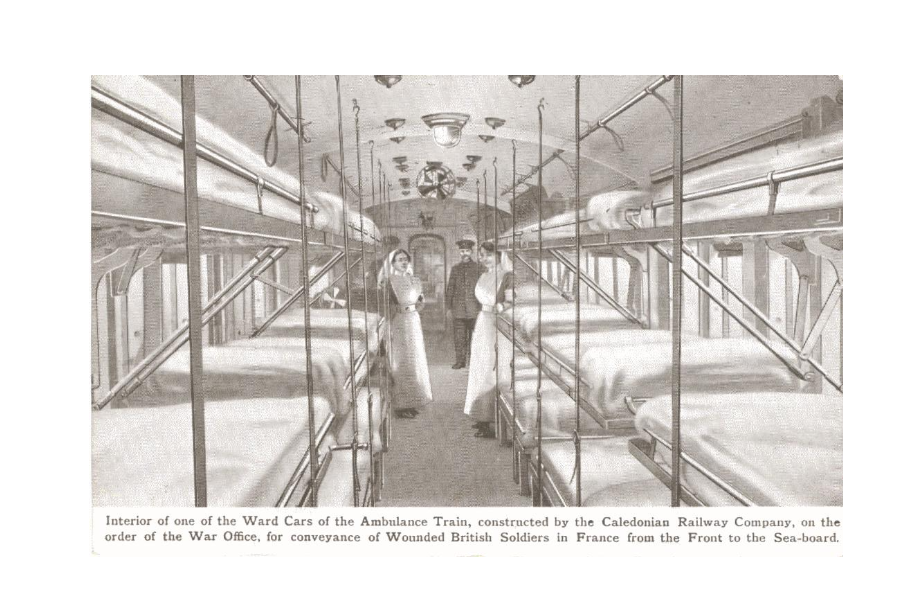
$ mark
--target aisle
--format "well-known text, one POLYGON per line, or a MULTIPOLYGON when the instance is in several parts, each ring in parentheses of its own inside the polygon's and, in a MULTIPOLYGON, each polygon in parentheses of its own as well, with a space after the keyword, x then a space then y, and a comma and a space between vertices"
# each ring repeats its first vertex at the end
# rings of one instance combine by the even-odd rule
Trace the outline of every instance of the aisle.
POLYGON ((380 506, 530 506, 530 498, 519 496, 518 487, 512 480, 511 446, 500 446, 498 440, 474 438, 470 420, 463 413, 464 400, 467 384, 467 369, 451 370, 454 356, 450 338, 428 333, 425 339, 435 401, 413 419, 394 419, 391 451, 385 457, 386 481, 380 506))

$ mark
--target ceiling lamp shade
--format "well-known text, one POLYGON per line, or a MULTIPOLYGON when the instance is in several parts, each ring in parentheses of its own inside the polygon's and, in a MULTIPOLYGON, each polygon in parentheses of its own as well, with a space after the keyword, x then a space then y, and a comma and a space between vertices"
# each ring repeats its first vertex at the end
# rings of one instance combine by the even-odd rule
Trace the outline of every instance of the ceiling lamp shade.
POLYGON ((504 125, 506 121, 504 119, 493 117, 487 117, 485 120, 486 124, 494 130, 504 125))
POLYGON ((405 123, 405 119, 401 118, 393 118, 385 120, 385 124, 391 128, 395 131, 405 123))
POLYGON ((519 88, 521 88, 532 83, 535 79, 536 76, 532 75, 509 75, 508 79, 519 88))
POLYGON ((464 168, 468 171, 469 171, 473 170, 476 166, 476 164, 471 162, 467 163, 463 163, 462 166, 464 168))
POLYGON ((463 128, 469 120, 470 116, 466 114, 458 113, 438 113, 421 117, 424 121, 432 130, 435 143, 444 148, 451 148, 456 146, 460 142, 463 128))
POLYGON ((397 156, 392 159, 392 160, 398 164, 402 164, 407 162, 407 156, 397 156))
POLYGON ((480 162, 479 161, 483 158, 479 155, 467 155, 466 158, 469 162, 474 163, 480 162))
POLYGON ((484 143, 488 143, 496 138, 492 135, 481 134, 478 136, 484 143))
POLYGON ((382 85, 389 89, 400 81, 401 81, 402 77, 401 75, 375 75, 374 77, 377 82, 382 85))
POLYGON ((390 137, 390 140, 398 144, 402 142, 405 138, 405 136, 398 136, 396 137, 390 137))

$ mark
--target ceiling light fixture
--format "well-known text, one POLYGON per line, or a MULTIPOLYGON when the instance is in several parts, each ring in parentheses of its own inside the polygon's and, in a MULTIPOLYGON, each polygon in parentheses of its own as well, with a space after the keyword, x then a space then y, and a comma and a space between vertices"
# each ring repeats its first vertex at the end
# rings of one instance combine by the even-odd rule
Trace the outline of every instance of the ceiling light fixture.
POLYGON ((398 144, 402 142, 405 138, 405 136, 398 136, 396 137, 391 137, 390 140, 398 144))
POLYGON ((387 119, 385 122, 386 125, 394 130, 394 131, 401 127, 405 123, 405 119, 401 118, 394 118, 390 119, 387 119))
POLYGON ((483 142, 487 143, 495 139, 495 136, 491 135, 481 134, 478 136, 483 142))
POLYGON ((425 115, 422 118, 426 125, 432 129, 435 143, 444 148, 451 148, 456 146, 460 142, 463 128, 470 119, 469 115, 461 113, 435 113, 437 114, 425 115))
POLYGON ((402 164, 407 162, 407 156, 397 156, 392 159, 392 160, 398 164, 402 164))
POLYGON ((375 75, 374 77, 376 81, 380 84, 384 86, 388 89, 396 84, 401 81, 402 77, 401 75, 375 75))
POLYGON ((468 162, 470 163, 463 163, 463 168, 464 168, 468 171, 469 171, 473 170, 476 166, 476 164, 474 163, 468 162))
POLYGON ((406 172, 410 169, 408 164, 401 163, 403 164, 399 164, 395 167, 401 172, 406 172))
POLYGON ((504 125, 506 121, 504 119, 493 117, 487 117, 485 120, 486 124, 494 130, 504 125))
POLYGON ((535 79, 536 76, 532 75, 509 75, 508 79, 519 88, 521 88, 532 83, 535 79))
POLYGON ((479 155, 467 155, 466 158, 469 162, 474 163, 480 162, 479 161, 483 158, 479 155))

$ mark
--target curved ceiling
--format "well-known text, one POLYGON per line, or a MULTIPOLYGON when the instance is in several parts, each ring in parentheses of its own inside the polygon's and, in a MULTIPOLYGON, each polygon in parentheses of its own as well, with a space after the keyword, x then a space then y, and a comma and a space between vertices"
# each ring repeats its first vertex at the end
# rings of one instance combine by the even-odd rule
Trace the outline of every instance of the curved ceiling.
MULTIPOLYGON (((362 185, 367 206, 371 188, 371 140, 375 173, 381 168, 393 185, 390 201, 410 201, 413 195, 403 197, 398 179, 408 177, 413 185, 418 172, 429 161, 439 161, 468 182, 456 192, 456 199, 476 202, 476 187, 486 170, 490 205, 493 201, 494 157, 498 168, 499 194, 512 186, 512 140, 517 148, 516 174, 519 179, 556 150, 562 150, 561 159, 552 161, 543 171, 543 183, 549 195, 557 194, 566 199, 574 197, 575 131, 574 76, 537 76, 535 83, 519 89, 504 76, 406 76, 390 90, 377 83, 371 75, 339 77, 345 168, 349 181, 357 188, 358 175, 353 100, 357 101, 362 185), (471 116, 459 144, 449 150, 436 145, 421 116, 438 112, 461 112, 471 116), (544 100, 542 156, 539 147, 538 103, 544 100), (398 172, 392 158, 406 155, 410 167, 407 173, 398 172), (463 168, 467 154, 483 157, 472 172, 463 168), (405 124, 395 132, 384 123, 389 118, 404 118, 405 124), (489 116, 507 120, 504 126, 494 130, 484 121, 489 116), (495 139, 485 143, 479 135, 494 135, 495 139), (398 144, 389 139, 400 136, 406 138, 398 144)), ((685 76, 685 155, 692 155, 797 115, 816 97, 836 94, 842 85, 837 76, 685 76)), ((671 102, 672 84, 667 83, 658 89, 659 97, 645 99, 581 143, 581 197, 631 184, 648 186, 651 171, 671 162, 671 119, 667 105, 671 102)), ((250 147, 262 149, 271 113, 265 99, 241 76, 200 76, 196 78, 198 112, 250 147)), ((310 185, 328 189, 337 185, 334 174, 324 182, 320 178, 322 155, 339 165, 339 107, 335 76, 302 76, 302 113, 311 142, 305 145, 306 179, 310 185)), ((657 79, 656 75, 581 77, 581 131, 657 79)), ((294 76, 257 76, 289 114, 295 114, 294 76)), ((276 167, 293 174, 299 168, 294 134, 281 119, 278 123, 280 146, 276 167)), ((156 76, 149 78, 179 97, 179 77, 156 76)), ((499 196, 499 207, 507 211, 509 196, 499 196)), ((261 157, 260 172, 267 172, 261 157)), ((527 182, 536 185, 535 176, 527 182)))

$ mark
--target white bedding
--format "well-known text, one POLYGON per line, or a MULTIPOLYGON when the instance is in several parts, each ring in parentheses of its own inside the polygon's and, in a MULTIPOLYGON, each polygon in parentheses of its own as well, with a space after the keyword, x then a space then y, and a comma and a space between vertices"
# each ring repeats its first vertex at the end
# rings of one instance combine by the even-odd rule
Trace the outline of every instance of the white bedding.
MULTIPOLYGON (((609 418, 629 416, 624 401, 625 396, 644 398, 669 393, 671 389, 672 345, 670 340, 645 343, 648 335, 650 339, 661 338, 662 332, 637 331, 633 332, 612 332, 613 341, 626 334, 625 341, 632 333, 637 344, 617 344, 608 342, 604 345, 590 347, 582 356, 582 377, 591 384, 588 400, 609 418)), ((753 339, 706 339, 687 335, 682 343, 682 389, 690 393, 791 392, 799 391, 801 383, 779 360, 753 339)))
MULTIPOLYGON (((812 394, 747 393, 728 395, 682 395, 681 426, 683 451, 753 501, 754 505, 777 506, 828 506, 843 505, 842 441, 842 398, 812 394)), ((641 434, 648 429, 667 440, 671 440, 671 397, 659 397, 645 403, 639 410, 635 420, 636 428, 641 434)), ((736 505, 737 501, 689 466, 683 466, 682 477, 684 484, 708 505, 736 505)), ((668 466, 671 460, 669 451, 663 448, 657 458, 668 466)))
MULTIPOLYGON (((190 403, 152 408, 108 409, 92 412, 92 493, 94 506, 194 506, 192 427, 190 403)), ((306 398, 258 399, 205 403, 208 500, 209 506, 273 506, 308 447, 308 406, 306 398)), ((324 398, 314 398, 315 423, 319 429, 330 413, 329 403, 324 398)))
MULTIPOLYGON (((629 453, 627 437, 615 437, 607 439, 584 439, 581 444, 581 472, 582 498, 584 506, 612 506, 629 507, 652 506, 668 506, 670 502, 669 490, 629 453)), ((575 449, 572 441, 544 442, 542 452, 544 469, 566 501, 566 506, 575 506, 577 502, 577 485, 575 471, 575 449)))
MULTIPOLYGON (((348 325, 347 312, 343 309, 310 309, 310 316, 312 337, 338 339, 347 340, 348 325)), ((304 312, 300 307, 288 310, 271 324, 261 337, 266 338, 304 338, 304 312)), ((367 313, 367 324, 371 353, 377 350, 379 343, 379 331, 378 327, 381 317, 375 313, 367 313)), ((365 319, 363 311, 352 310, 352 323, 353 339, 357 342, 363 342, 365 338, 365 319)))
MULTIPOLYGON (((843 131, 836 131, 817 137, 756 150, 685 174, 683 182, 684 193, 689 194, 764 176, 770 172, 803 166, 843 156, 843 131)), ((651 207, 653 202, 672 198, 671 179, 648 190, 606 192, 590 198, 586 210, 580 211, 580 219, 586 222, 582 231, 592 233, 615 229, 634 229, 625 214, 641 209, 636 221, 643 227, 671 224, 673 211, 670 206, 657 209, 654 224, 651 207)), ((843 170, 827 174, 781 183, 774 213, 779 214, 842 206, 843 170)), ((744 217, 766 215, 769 203, 768 190, 763 186, 754 189, 683 203, 683 218, 685 223, 744 217)), ((544 219, 544 240, 574 236, 574 213, 569 211, 544 219)), ((523 232, 522 241, 537 241, 537 224, 518 228, 523 232)))
MULTIPOLYGON (((617 329, 641 329, 608 305, 598 305, 588 302, 582 302, 580 311, 582 335, 598 329, 612 330, 617 329)), ((547 304, 544 296, 542 311, 543 334, 545 339, 548 334, 571 332, 573 339, 576 320, 575 304, 561 300, 547 304)), ((539 305, 533 301, 517 298, 514 310, 514 319, 519 332, 531 339, 536 338, 540 321, 539 305)), ((506 314, 511 319, 511 308, 506 314)))
MULTIPOLYGON (((671 389, 672 340, 670 331, 614 328, 587 332, 581 335, 581 378, 589 384, 587 399, 607 419, 629 417, 624 396, 650 397, 665 393, 671 389)), ((710 339, 688 334, 683 339, 682 364, 682 384, 687 391, 722 393, 751 391, 780 392, 798 392, 802 383, 780 361, 754 339, 710 339)), ((573 369, 575 362, 575 332, 566 330, 558 333, 543 334, 543 348, 546 353, 573 369)), ((568 382, 572 376, 560 368, 557 361, 544 356, 544 363, 568 382)), ((509 345, 501 345, 500 355, 507 365, 511 351, 509 345)), ((536 355, 536 347, 521 335, 522 346, 536 355)))
MULTIPOLYGON (((182 193, 183 189, 183 158, 181 149, 158 139, 95 109, 92 113, 92 170, 98 171, 182 193)), ((181 102, 150 81, 140 76, 94 76, 91 83, 114 97, 136 108, 177 131, 181 131, 181 102)), ((200 115, 196 119, 199 143, 264 176, 287 191, 297 193, 298 179, 277 168, 266 167, 261 152, 252 150, 200 115)), ((255 185, 203 160, 198 160, 198 197, 258 213, 258 204, 255 185)), ((342 234, 341 200, 325 192, 310 192, 306 196, 321 211, 314 215, 313 226, 321 230, 342 234)), ((295 223, 301 221, 298 205, 265 191, 262 211, 264 215, 295 223)), ((348 219, 358 227, 360 215, 349 206, 348 219)), ((379 235, 374 223, 365 216, 365 230, 379 235)), ((174 207, 174 216, 180 216, 185 207, 174 207)), ((349 235, 354 239, 361 239, 353 229, 349 235)))
MULTIPOLYGON (((203 383, 206 400, 227 400, 257 398, 292 398, 306 395, 306 354, 303 342, 297 343, 295 338, 259 338, 235 340, 226 345, 205 347, 203 353, 203 383)), ((348 399, 342 387, 350 371, 347 341, 315 338, 312 364, 314 371, 314 394, 328 399, 337 414, 344 414, 348 399)), ((190 357, 188 348, 183 348, 167 360, 130 399, 133 406, 144 406, 188 402, 190 398, 190 357)))
MULTIPOLYGON (((771 171, 792 168, 840 157, 843 153, 843 131, 833 133, 795 143, 761 150, 686 174, 684 178, 684 193, 688 194, 748 179, 764 176, 771 171)), ((779 187, 775 213, 779 214, 842 206, 843 170, 826 174, 783 183, 779 187)), ((764 186, 750 190, 684 203, 683 216, 685 222, 693 222, 761 215, 766 215, 769 202, 768 191, 764 186)), ((672 219, 671 206, 657 209, 656 219, 658 224, 670 224, 672 219)), ((654 193, 658 199, 671 198, 671 184, 669 183, 654 193)))

